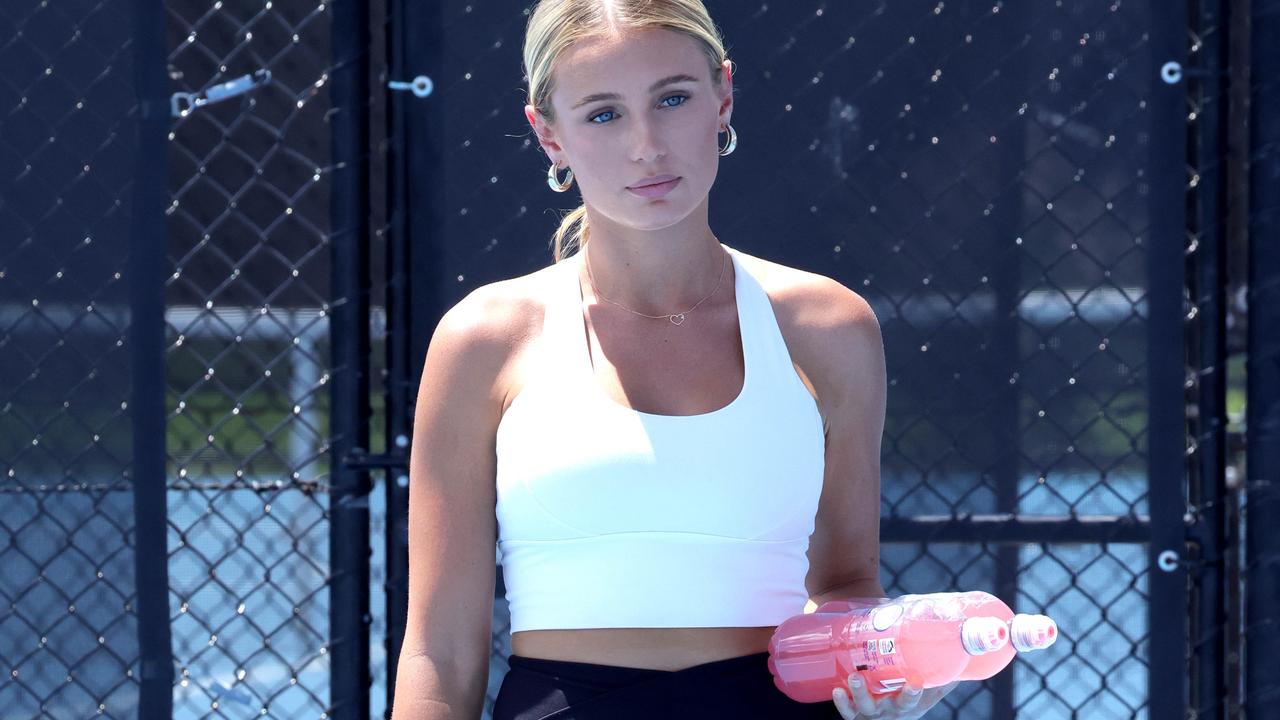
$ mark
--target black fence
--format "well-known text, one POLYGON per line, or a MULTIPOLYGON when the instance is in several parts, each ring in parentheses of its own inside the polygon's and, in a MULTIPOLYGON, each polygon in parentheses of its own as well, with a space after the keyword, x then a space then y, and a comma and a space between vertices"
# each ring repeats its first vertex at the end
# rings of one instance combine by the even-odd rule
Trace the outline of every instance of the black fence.
MULTIPOLYGON (((519 54, 529 3, 227 1, 11 3, 0 6, 0 594, 0 705, 17 717, 374 717, 388 714, 406 611, 408 439, 422 359, 438 317, 474 287, 550 264, 549 234, 578 197, 545 188, 546 160, 523 117, 519 54)), ((1280 258, 1276 251, 1278 2, 918 2, 741 4, 708 0, 735 62, 737 152, 722 159, 710 224, 725 243, 785 264, 827 274, 867 297, 882 324, 891 386, 882 460, 882 584, 891 594, 980 587, 1059 621, 1061 640, 988 681, 959 687, 929 718, 1276 718, 1280 685, 1266 664, 1277 646, 1279 540, 1264 519, 1276 509, 1280 258)), ((510 642, 498 551, 489 705, 504 675, 510 642)))
MULTIPOLYGON (((1280 122, 1280 57, 1270 49, 1280 47, 1280 3, 1256 1, 1249 28, 1235 35, 1248 44, 1250 52, 1237 51, 1240 68, 1249 70, 1248 92, 1233 94, 1233 110, 1248 117, 1249 139, 1229 149, 1236 167, 1249 183, 1247 189, 1236 185, 1230 195, 1236 234, 1246 232, 1251 241, 1234 249, 1236 281, 1229 283, 1230 295, 1223 299, 1239 318, 1244 303, 1247 325, 1236 335, 1247 337, 1247 354, 1242 353, 1248 379, 1247 414, 1247 462, 1244 470, 1231 473, 1235 492, 1230 506, 1243 520, 1239 528, 1230 528, 1223 554, 1238 560, 1244 579, 1243 607, 1233 604, 1225 636, 1243 646, 1240 654, 1227 656, 1227 666, 1235 671, 1231 686, 1242 686, 1244 714, 1249 718, 1280 718, 1280 680, 1271 659, 1280 656, 1280 560, 1280 527, 1272 520, 1280 515, 1280 362, 1280 249, 1275 240, 1280 234, 1280 122), (1244 628, 1239 638, 1234 631, 1244 628)), ((1228 587, 1234 586, 1234 578, 1228 577, 1228 587)))

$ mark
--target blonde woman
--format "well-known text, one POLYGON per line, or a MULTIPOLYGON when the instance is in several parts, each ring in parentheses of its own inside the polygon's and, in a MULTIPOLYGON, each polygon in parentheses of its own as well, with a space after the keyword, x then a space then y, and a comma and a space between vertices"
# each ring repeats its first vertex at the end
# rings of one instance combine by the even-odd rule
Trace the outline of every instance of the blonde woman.
POLYGON ((700 0, 541 0, 529 18, 523 56, 530 100, 524 112, 549 160, 548 184, 561 193, 576 185, 584 203, 565 218, 554 238, 554 263, 532 274, 478 288, 446 313, 437 327, 425 361, 411 452, 409 613, 394 698, 395 720, 473 720, 482 714, 491 646, 494 540, 501 551, 514 650, 494 707, 494 720, 672 718, 919 718, 951 688, 911 689, 877 704, 866 689, 852 685, 830 703, 798 704, 775 688, 767 664, 769 637, 780 622, 835 598, 885 595, 878 581, 879 458, 887 385, 877 318, 863 298, 834 280, 751 256, 721 241, 708 226, 708 197, 721 160, 736 148, 731 67, 718 32, 700 0))

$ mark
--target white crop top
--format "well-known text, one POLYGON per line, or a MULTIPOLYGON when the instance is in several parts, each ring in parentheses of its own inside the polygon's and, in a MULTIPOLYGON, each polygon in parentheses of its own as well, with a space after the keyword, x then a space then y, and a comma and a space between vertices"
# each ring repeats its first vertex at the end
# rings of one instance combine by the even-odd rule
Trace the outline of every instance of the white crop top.
POLYGON ((536 629, 771 626, 802 612, 806 601, 807 552, 823 482, 825 441, 821 417, 815 400, 796 373, 766 293, 732 248, 723 245, 734 263, 737 310, 744 355, 745 381, 739 395, 729 405, 708 413, 685 416, 658 415, 630 409, 614 401, 595 381, 588 352, 581 291, 573 261, 551 267, 543 334, 531 351, 532 373, 501 419, 496 433, 498 545, 513 632, 536 629))

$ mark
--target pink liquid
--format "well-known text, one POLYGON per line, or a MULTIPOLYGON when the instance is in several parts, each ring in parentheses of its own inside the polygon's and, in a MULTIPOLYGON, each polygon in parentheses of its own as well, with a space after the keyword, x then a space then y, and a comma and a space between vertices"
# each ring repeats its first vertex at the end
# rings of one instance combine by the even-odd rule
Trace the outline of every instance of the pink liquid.
POLYGON ((998 597, 983 591, 954 593, 960 610, 966 617, 987 616, 997 617, 1010 626, 1010 643, 1000 649, 972 657, 959 679, 980 681, 988 679, 1007 667, 1018 652, 1026 652, 1047 647, 1056 640, 1057 628, 1047 617, 1015 614, 1011 608, 998 597), (1017 630, 1021 630, 1020 623, 1026 623, 1027 630, 1031 632, 1032 637, 1022 637, 1017 630))
MULTIPOLYGON (((1057 627, 1046 619, 1035 627, 1034 646, 1024 646, 1019 650, 1016 637, 1011 630, 1010 643, 994 651, 970 657, 967 666, 958 679, 979 681, 988 679, 1007 667, 1019 651, 1026 652, 1047 647, 1056 641, 1057 627)), ((945 615, 971 617, 987 616, 996 617, 1012 626, 1015 617, 1029 618, 1025 615, 1016 615, 1011 608, 998 597, 984 591, 971 591, 955 593, 932 593, 928 595, 906 595, 897 600, 912 601, 924 598, 936 600, 952 599, 954 610, 944 610, 945 604, 935 605, 945 615)), ((860 607, 867 608, 891 602, 889 598, 851 598, 831 601, 817 608, 815 612, 844 613, 860 607)))
MULTIPOLYGON (((1012 642, 1000 649, 972 657, 958 679, 980 681, 992 677, 1011 663, 1017 652, 1012 642)), ((1015 617, 1013 612, 999 597, 980 591, 961 593, 964 614, 968 616, 985 615, 997 617, 1008 624, 1015 617)))
MULTIPOLYGON (((873 696, 895 692, 905 684, 921 687, 937 687, 955 680, 967 667, 978 636, 971 632, 970 648, 966 648, 962 630, 981 626, 994 630, 981 636, 985 647, 996 648, 1008 643, 1008 629, 996 619, 941 617, 930 603, 907 604, 874 600, 861 603, 843 603, 847 611, 814 613, 794 616, 781 623, 770 640, 768 665, 777 687, 790 697, 801 702, 830 701, 833 688, 844 686, 846 677, 858 672, 873 696)), ((841 607, 827 602, 820 610, 841 607)))

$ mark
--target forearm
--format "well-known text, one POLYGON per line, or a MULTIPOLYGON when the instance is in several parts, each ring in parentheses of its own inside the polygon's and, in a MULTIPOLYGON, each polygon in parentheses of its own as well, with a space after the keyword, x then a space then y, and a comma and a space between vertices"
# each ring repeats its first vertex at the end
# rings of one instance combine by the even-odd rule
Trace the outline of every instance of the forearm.
POLYGON ((829 601, 853 598, 877 598, 888 597, 876 578, 864 579, 834 587, 815 594, 810 597, 803 611, 805 614, 812 613, 816 608, 829 601))

